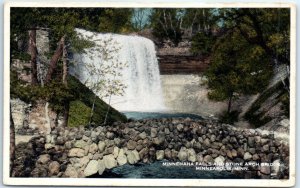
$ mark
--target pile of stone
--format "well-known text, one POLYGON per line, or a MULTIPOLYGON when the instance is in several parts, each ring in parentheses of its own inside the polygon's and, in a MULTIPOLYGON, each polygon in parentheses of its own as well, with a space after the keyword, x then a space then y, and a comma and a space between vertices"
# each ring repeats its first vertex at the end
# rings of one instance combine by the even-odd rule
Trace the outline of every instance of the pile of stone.
POLYGON ((88 177, 95 174, 101 175, 105 171, 124 164, 149 163, 159 160, 199 162, 207 164, 219 163, 276 163, 281 165, 276 167, 268 166, 255 166, 246 171, 231 171, 246 178, 288 178, 289 154, 289 145, 282 140, 276 138, 272 135, 267 135, 251 129, 241 130, 235 128, 229 125, 216 123, 208 120, 174 119, 166 119, 158 119, 134 121, 126 123, 115 123, 109 126, 100 126, 88 129, 83 127, 75 128, 68 128, 58 127, 54 130, 46 137, 45 150, 39 157, 37 161, 40 167, 47 168, 47 176, 68 177, 88 177))

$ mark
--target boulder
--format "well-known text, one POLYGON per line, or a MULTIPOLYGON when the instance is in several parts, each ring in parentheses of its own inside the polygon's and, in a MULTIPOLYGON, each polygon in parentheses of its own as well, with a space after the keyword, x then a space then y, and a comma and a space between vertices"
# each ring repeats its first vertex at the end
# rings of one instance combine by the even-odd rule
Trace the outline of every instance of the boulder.
POLYGON ((98 147, 97 144, 94 143, 90 145, 89 150, 90 153, 94 154, 98 151, 98 147))
POLYGON ((69 150, 68 157, 83 157, 84 155, 84 150, 79 148, 71 148, 73 149, 69 150))
POLYGON ((118 154, 117 161, 117 162, 120 166, 126 164, 127 162, 127 157, 126 157, 123 149, 120 149, 118 154))
POLYGON ((79 160, 80 166, 85 168, 88 163, 90 160, 88 156, 85 156, 79 159, 81 160, 80 161, 79 160))
POLYGON ((99 160, 98 163, 98 168, 97 166, 98 170, 98 174, 101 175, 102 175, 105 170, 106 169, 105 164, 103 160, 99 160))
POLYGON ((193 162, 197 161, 196 160, 196 154, 195 150, 191 148, 192 149, 188 149, 187 151, 188 157, 188 161, 193 162))
POLYGON ((216 163, 221 166, 225 163, 225 158, 222 156, 218 156, 218 157, 214 159, 214 163, 216 163))
POLYGON ((164 150, 158 150, 156 153, 156 160, 163 160, 164 158, 164 150))
POLYGON ((127 144, 127 148, 130 150, 134 150, 136 148, 137 144, 135 141, 131 140, 129 140, 127 144))
POLYGON ((178 124, 176 127, 179 132, 182 132, 184 127, 184 125, 182 124, 178 124))
POLYGON ((213 164, 214 162, 214 160, 212 156, 211 155, 207 155, 203 158, 203 162, 207 164, 213 164))
POLYGON ((66 170, 65 169, 64 176, 67 177, 74 178, 78 178, 78 173, 74 167, 70 165, 69 164, 66 170))
POLYGON ((151 128, 150 131, 150 135, 152 138, 156 137, 158 132, 157 129, 158 128, 151 128))
POLYGON ((270 166, 261 166, 260 168, 260 172, 263 174, 268 175, 271 173, 271 169, 270 166))
POLYGON ((56 176, 60 171, 60 164, 56 161, 52 161, 49 165, 49 176, 56 176))
POLYGON ((40 155, 37 161, 39 163, 43 164, 47 164, 50 160, 51 159, 49 154, 42 154, 44 155, 40 155))
POLYGON ((252 159, 252 155, 248 152, 247 151, 244 155, 243 159, 246 161, 250 161, 252 159))
POLYGON ((98 161, 95 160, 91 160, 88 164, 84 170, 84 176, 87 177, 97 173, 98 171, 98 161))
POLYGON ((102 152, 105 150, 106 144, 104 141, 100 141, 98 144, 99 151, 102 152))
POLYGON ((143 132, 139 134, 139 136, 141 139, 145 139, 147 136, 148 135, 144 132, 143 132))
POLYGON ((113 150, 114 159, 115 158, 117 158, 119 153, 119 148, 118 147, 114 147, 113 150))
POLYGON ((103 158, 104 163, 106 168, 109 169, 111 169, 117 166, 117 162, 112 154, 108 155, 105 155, 103 158))
POLYGON ((74 143, 74 147, 79 148, 80 148, 84 149, 86 145, 87 147, 88 143, 82 140, 78 140, 74 143))
POLYGON ((127 154, 127 159, 129 164, 135 164, 140 160, 139 153, 135 150, 131 151, 128 151, 127 154))
POLYGON ((187 149, 184 147, 182 147, 179 152, 178 155, 178 159, 181 161, 187 161, 188 157, 187 149))

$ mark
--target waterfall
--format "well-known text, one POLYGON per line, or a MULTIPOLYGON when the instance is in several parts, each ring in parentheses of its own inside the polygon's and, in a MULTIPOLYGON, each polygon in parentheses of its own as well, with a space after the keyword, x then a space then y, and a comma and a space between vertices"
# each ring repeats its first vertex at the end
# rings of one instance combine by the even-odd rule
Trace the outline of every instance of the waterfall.
POLYGON ((83 83, 84 83, 93 90, 92 84, 99 82, 99 78, 103 80, 108 79, 113 79, 121 81, 123 83, 114 82, 116 83, 125 85, 123 96, 111 95, 113 96, 100 96, 106 90, 105 86, 101 91, 94 90, 94 92, 106 102, 111 104, 116 109, 120 111, 161 111, 165 110, 162 91, 158 63, 154 43, 150 40, 144 37, 113 34, 108 34, 94 33, 79 29, 76 29, 77 33, 83 37, 95 42, 96 46, 100 46, 98 50, 93 47, 86 50, 86 53, 82 53, 74 54, 73 58, 75 63, 72 71, 79 79, 83 83), (108 74, 101 77, 101 75, 91 75, 92 70, 86 69, 86 64, 97 69, 106 69, 105 65, 108 66, 117 64, 115 62, 122 63, 122 69, 116 69, 120 74, 113 76, 106 72, 101 72, 101 74, 108 74), (89 77, 91 78, 88 84, 89 77))

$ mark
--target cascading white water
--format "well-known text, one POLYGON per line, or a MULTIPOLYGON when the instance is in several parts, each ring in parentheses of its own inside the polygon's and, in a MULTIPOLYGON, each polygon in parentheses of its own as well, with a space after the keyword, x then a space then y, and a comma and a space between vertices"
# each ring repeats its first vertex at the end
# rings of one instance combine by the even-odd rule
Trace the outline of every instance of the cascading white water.
MULTIPOLYGON (((110 65, 117 61, 126 63, 128 65, 122 67, 122 70, 119 69, 115 71, 120 71, 120 74, 117 79, 121 80, 126 87, 122 96, 111 96, 111 100, 107 96, 103 98, 104 101, 111 104, 115 108, 120 111, 161 111, 165 110, 161 85, 158 63, 154 43, 150 40, 146 38, 137 36, 132 36, 113 34, 106 34, 94 33, 79 29, 75 30, 85 38, 88 38, 103 48, 107 48, 111 56, 110 58, 105 58, 102 56, 98 57, 99 51, 92 48, 87 50, 87 53, 75 54, 74 59, 76 63, 72 72, 79 78, 82 83, 85 83, 91 75, 84 67, 88 64, 96 67, 101 68, 101 64, 110 65)), ((100 80, 96 78, 102 75, 93 75, 91 81, 92 84, 100 80)), ((101 97, 101 90, 96 94, 101 97)))

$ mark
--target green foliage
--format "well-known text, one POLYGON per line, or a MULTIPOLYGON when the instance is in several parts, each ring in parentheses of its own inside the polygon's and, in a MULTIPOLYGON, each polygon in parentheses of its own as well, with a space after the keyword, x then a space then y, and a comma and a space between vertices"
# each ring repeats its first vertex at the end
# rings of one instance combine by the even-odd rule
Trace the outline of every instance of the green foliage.
MULTIPOLYGON (((73 76, 69 76, 68 79, 68 85, 71 90, 72 95, 77 99, 75 100, 79 100, 84 103, 87 107, 92 108, 94 100, 95 99, 94 113, 93 114, 92 120, 92 124, 102 124, 104 121, 106 112, 108 108, 108 105, 98 97, 95 98, 95 96, 93 92, 73 76)), ((113 108, 111 106, 108 116, 107 123, 110 123, 116 121, 127 121, 127 120, 126 116, 125 116, 113 108)))
POLYGON ((210 66, 205 73, 208 79, 207 84, 210 90, 208 95, 210 99, 220 101, 231 98, 240 94, 254 94, 263 90, 267 86, 272 75, 272 69, 270 65, 270 60, 262 48, 256 45, 249 45, 245 39, 241 35, 239 31, 235 30, 220 38, 214 48, 210 66))
POLYGON ((216 38, 211 34, 213 33, 202 32, 200 32, 198 33, 192 37, 192 44, 191 49, 190 49, 193 54, 198 55, 205 56, 209 56, 211 53, 212 48, 215 43, 216 38))
POLYGON ((74 101, 73 100, 70 104, 69 115, 68 122, 68 126, 70 127, 83 126, 88 125, 89 121, 89 116, 91 112, 91 108, 87 106, 82 102, 78 100, 74 101))

